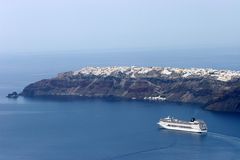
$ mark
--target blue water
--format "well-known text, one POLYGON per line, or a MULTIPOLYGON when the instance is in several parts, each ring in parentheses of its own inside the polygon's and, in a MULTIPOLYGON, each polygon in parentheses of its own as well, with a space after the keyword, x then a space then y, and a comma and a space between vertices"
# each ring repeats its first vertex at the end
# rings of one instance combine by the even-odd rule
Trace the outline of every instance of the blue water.
POLYGON ((74 101, 32 99, 21 98, 14 100, 5 98, 6 94, 13 90, 21 91, 24 86, 39 79, 53 77, 59 72, 77 69, 86 66, 130 65, 145 66, 202 67, 208 67, 220 69, 227 69, 240 70, 239 62, 240 56, 239 50, 215 50, 185 51, 137 51, 129 53, 125 51, 112 53, 111 51, 95 53, 59 53, 16 54, 3 55, 0 60, 0 160, 74 160, 78 159, 85 160, 128 160, 132 159, 155 160, 163 159, 176 160, 180 159, 209 160, 238 160, 240 151, 240 119, 239 114, 229 113, 222 113, 206 111, 196 105, 175 104, 167 103, 152 103, 136 101, 113 101, 97 99, 89 99, 74 101), (175 117, 187 120, 194 116, 205 120, 208 125, 209 131, 208 135, 203 135, 159 129, 156 124, 160 117, 164 117, 169 115, 174 115, 175 117))

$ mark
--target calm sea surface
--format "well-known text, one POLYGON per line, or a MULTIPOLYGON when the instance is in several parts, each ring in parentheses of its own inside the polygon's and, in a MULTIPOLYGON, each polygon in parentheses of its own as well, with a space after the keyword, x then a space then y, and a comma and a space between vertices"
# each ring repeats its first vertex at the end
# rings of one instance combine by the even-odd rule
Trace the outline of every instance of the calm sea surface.
POLYGON ((195 67, 240 70, 240 50, 234 49, 226 49, 222 50, 210 49, 212 50, 150 51, 123 51, 113 52, 109 51, 103 52, 74 52, 22 54, 11 54, 1 55, 0 60, 0 160, 119 160, 157 160, 161 159, 176 160, 180 159, 209 160, 240 160, 240 115, 231 113, 222 113, 206 111, 197 106, 192 105, 161 103, 153 103, 134 101, 110 101, 98 99, 88 99, 76 101, 51 100, 29 99, 21 98, 14 100, 5 98, 6 94, 15 90, 19 92, 28 84, 44 78, 54 77, 59 72, 73 70, 88 66, 130 66, 134 65, 139 66, 195 67), (159 129, 156 124, 160 117, 164 117, 169 115, 188 120, 192 117, 200 118, 206 121, 210 132, 206 135, 203 135, 159 129))

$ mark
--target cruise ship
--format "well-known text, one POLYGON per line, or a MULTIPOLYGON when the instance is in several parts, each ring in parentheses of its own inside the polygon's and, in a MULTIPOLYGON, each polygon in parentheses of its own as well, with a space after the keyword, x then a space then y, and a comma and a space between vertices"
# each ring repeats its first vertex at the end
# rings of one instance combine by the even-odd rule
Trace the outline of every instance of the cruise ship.
POLYGON ((207 133, 207 126, 205 122, 201 120, 197 120, 194 118, 193 118, 189 121, 184 121, 173 118, 168 116, 168 117, 161 119, 160 120, 157 124, 161 126, 160 127, 167 129, 176 130, 192 132, 201 133, 207 133))

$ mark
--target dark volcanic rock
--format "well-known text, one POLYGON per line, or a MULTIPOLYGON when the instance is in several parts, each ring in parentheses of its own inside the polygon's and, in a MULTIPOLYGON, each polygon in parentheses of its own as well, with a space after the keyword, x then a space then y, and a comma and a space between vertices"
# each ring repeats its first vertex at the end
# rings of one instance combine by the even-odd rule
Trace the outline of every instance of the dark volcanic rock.
POLYGON ((60 74, 55 78, 42 80, 31 84, 24 88, 22 95, 28 97, 38 97, 61 96, 88 97, 110 97, 130 99, 137 99, 141 100, 145 99, 154 100, 165 100, 171 102, 196 103, 205 106, 208 110, 225 111, 240 112, 240 80, 238 76, 238 72, 223 71, 196 69, 179 69, 148 67, 143 68, 137 67, 127 67, 123 68, 119 67, 108 67, 104 68, 83 68, 82 70, 75 72, 68 72, 60 74))
POLYGON ((14 92, 10 93, 5 97, 10 98, 15 98, 13 99, 18 98, 19 94, 17 92, 14 92))

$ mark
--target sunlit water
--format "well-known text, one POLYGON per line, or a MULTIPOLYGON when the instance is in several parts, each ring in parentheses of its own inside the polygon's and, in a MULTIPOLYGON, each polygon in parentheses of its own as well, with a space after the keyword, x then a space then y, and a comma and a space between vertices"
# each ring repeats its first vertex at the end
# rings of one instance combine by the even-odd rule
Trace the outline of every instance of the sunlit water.
POLYGON ((240 56, 234 51, 233 53, 209 54, 204 55, 199 53, 189 54, 165 53, 161 56, 158 52, 144 53, 135 53, 124 59, 125 56, 119 53, 112 54, 108 53, 101 53, 101 56, 96 54, 78 54, 44 55, 4 56, 0 61, 0 159, 5 160, 74 160, 78 159, 87 160, 128 160, 132 159, 155 160, 163 159, 176 160, 174 159, 218 160, 239 159, 240 147, 240 119, 239 114, 204 111, 201 107, 192 105, 164 103, 154 103, 135 101, 115 101, 96 99, 86 99, 73 101, 53 100, 31 99, 20 98, 16 100, 6 99, 5 95, 12 91, 21 91, 24 86, 34 81, 55 76, 59 72, 77 69, 84 66, 131 65, 146 66, 202 67, 224 68, 238 70, 240 69, 238 63, 240 56), (171 131, 158 128, 157 123, 160 117, 164 117, 169 115, 172 115, 178 118, 187 120, 193 117, 200 118, 207 122, 209 131, 207 135, 194 134, 176 131, 171 131))

